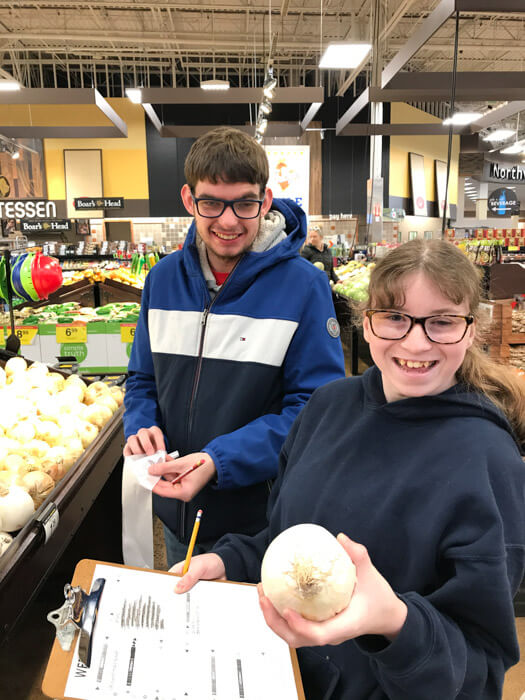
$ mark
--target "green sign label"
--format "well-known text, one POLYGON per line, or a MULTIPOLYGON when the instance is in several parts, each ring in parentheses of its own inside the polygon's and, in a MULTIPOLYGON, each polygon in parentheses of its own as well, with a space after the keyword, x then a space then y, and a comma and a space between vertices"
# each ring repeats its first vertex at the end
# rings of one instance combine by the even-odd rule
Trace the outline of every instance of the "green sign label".
POLYGON ((129 358, 131 354, 131 351, 133 343, 132 344, 131 342, 126 344, 126 353, 128 357, 129 358))
POLYGON ((67 343, 60 346, 60 355, 63 356, 71 355, 75 357, 78 363, 80 364, 86 360, 88 353, 87 345, 84 343, 67 343))

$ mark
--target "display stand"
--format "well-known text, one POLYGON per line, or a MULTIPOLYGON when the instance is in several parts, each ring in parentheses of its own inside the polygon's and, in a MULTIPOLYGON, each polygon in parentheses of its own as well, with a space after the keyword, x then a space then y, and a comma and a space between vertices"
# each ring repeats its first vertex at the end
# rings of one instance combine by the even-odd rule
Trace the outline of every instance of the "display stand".
MULTIPOLYGON (((56 638, 55 640, 50 655, 42 686, 43 693, 49 697, 57 699, 72 700, 77 700, 65 695, 67 681, 74 655, 75 644, 73 643, 70 651, 64 651, 56 638)), ((86 559, 77 563, 71 584, 73 586, 79 586, 86 592, 90 591, 92 584, 96 565, 108 563, 86 559)), ((290 653, 297 694, 297 700, 305 700, 296 651, 290 648, 290 653)), ((109 564, 117 568, 143 572, 144 570, 118 565, 109 564)), ((170 575, 176 578, 175 574, 167 574, 166 572, 148 571, 148 575, 170 575)), ((219 582, 225 585, 248 585, 229 582, 219 582)))

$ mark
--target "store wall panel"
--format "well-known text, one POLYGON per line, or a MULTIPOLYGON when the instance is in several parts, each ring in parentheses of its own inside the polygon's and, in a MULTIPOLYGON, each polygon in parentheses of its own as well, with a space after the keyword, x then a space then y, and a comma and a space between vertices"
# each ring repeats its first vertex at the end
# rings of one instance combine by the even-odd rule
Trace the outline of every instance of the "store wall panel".
MULTIPOLYGON (((111 106, 128 125, 128 138, 106 138, 44 139, 44 150, 48 196, 57 203, 57 215, 59 208, 65 209, 66 189, 63 152, 67 150, 100 149, 102 153, 102 169, 104 189, 103 196, 124 197, 125 210, 119 210, 119 215, 132 216, 147 216, 149 211, 148 164, 146 152, 145 114, 142 106, 133 104, 126 98, 115 98, 107 100, 111 106)), ((71 119, 70 111, 78 110, 78 119, 82 118, 84 124, 90 126, 99 124, 100 116, 97 109, 92 120, 81 106, 68 106, 68 119, 71 119)))
MULTIPOLYGON (((414 152, 424 156, 425 188, 428 213, 438 216, 438 211, 436 202, 434 160, 447 161, 448 157, 448 135, 438 136, 422 136, 406 135, 406 136, 390 136, 390 193, 388 207, 399 207, 400 198, 406 200, 407 205, 403 207, 408 212, 412 212, 412 206, 410 202, 410 182, 409 153, 414 152)), ((411 123, 415 124, 436 123, 441 123, 440 119, 423 111, 404 103, 391 103, 391 123, 411 123)), ((449 182, 449 197, 451 209, 457 202, 458 165, 460 142, 459 136, 454 136, 452 141, 451 164, 449 182)))
MULTIPOLYGON (((98 197, 103 195, 102 164, 102 153, 100 149, 65 149, 64 154, 64 167, 66 191, 67 213, 67 218, 74 218, 80 216, 74 205, 74 199, 81 197, 98 197)), ((90 210, 90 215, 94 218, 100 218, 104 215, 102 210, 90 210)))

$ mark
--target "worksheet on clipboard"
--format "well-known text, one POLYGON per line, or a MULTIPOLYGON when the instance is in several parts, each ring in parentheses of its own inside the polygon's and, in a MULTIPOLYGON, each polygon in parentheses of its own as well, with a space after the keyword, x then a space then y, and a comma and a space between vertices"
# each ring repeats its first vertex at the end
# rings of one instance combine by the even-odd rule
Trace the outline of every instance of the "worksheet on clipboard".
POLYGON ((174 594, 176 579, 171 576, 97 564, 92 580, 103 577, 106 581, 100 603, 93 639, 90 668, 86 667, 78 658, 78 640, 64 695, 84 700, 110 700, 230 700, 237 698, 248 700, 265 700, 274 697, 284 700, 298 700, 289 647, 268 628, 260 611, 256 587, 201 581, 187 594, 174 594))

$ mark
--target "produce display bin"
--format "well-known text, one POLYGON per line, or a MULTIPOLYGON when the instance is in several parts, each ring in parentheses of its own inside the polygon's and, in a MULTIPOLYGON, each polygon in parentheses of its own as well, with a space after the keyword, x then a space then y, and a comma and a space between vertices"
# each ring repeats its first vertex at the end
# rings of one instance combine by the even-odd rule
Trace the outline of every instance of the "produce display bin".
MULTIPOLYGON (((42 585, 57 563, 113 471, 120 465, 124 443, 122 420, 123 407, 121 406, 103 427, 97 437, 84 451, 76 462, 54 488, 34 514, 31 520, 17 533, 9 547, 0 558, 0 645, 6 640, 22 613, 34 598, 42 585)), ((0 358, 0 366, 5 364, 5 353, 0 358)), ((61 372, 65 376, 69 373, 61 372)))
MULTIPOLYGON (((40 339, 41 361, 52 365, 58 356, 73 356, 77 359, 79 370, 83 373, 107 373, 108 361, 106 330, 107 323, 103 321, 96 321, 85 324, 85 339, 78 340, 61 337, 59 325, 53 324, 39 324, 38 331, 40 339)), ((121 371, 126 371, 125 366, 121 371)))
POLYGON ((110 321, 105 323, 106 329, 106 336, 105 334, 107 349, 108 365, 107 372, 126 372, 136 327, 136 323, 121 323, 114 321, 110 321))

